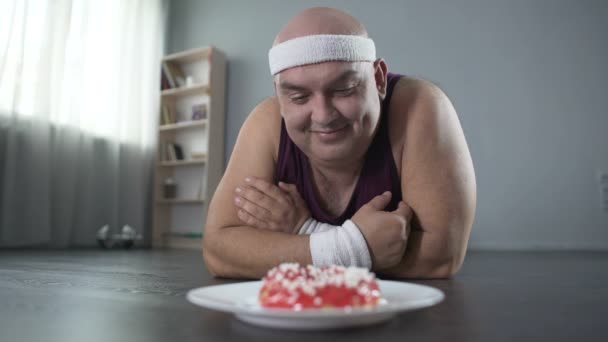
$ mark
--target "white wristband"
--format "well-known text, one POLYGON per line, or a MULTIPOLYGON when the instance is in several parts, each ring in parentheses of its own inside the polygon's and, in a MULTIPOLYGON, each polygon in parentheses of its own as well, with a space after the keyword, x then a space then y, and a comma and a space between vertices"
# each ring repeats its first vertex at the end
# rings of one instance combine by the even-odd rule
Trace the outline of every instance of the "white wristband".
POLYGON ((318 267, 334 265, 363 267, 371 269, 372 265, 370 254, 365 240, 359 229, 353 221, 348 220, 341 226, 332 226, 327 224, 311 223, 308 224, 320 229, 310 235, 310 248, 313 264, 318 267))
POLYGON ((309 235, 313 233, 319 232, 323 232, 337 227, 339 226, 335 226, 317 221, 311 217, 310 216, 300 228, 298 232, 298 235, 309 235))

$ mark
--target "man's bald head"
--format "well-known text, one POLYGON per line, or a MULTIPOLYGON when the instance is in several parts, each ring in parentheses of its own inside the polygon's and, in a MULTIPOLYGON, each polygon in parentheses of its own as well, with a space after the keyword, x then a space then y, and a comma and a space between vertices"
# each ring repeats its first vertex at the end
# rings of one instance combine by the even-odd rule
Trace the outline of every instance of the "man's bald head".
POLYGON ((354 156, 359 156, 367 150, 380 118, 381 100, 386 94, 386 65, 382 59, 377 59, 375 45, 362 24, 349 14, 333 8, 315 7, 303 11, 297 15, 279 32, 268 54, 270 71, 273 76, 277 98, 289 137, 308 157, 329 165, 343 162, 354 156))
POLYGON ((274 40, 273 46, 288 40, 304 36, 322 34, 353 35, 367 37, 367 32, 365 28, 357 19, 342 11, 333 8, 325 7, 314 7, 301 12, 291 19, 285 27, 284 26, 274 40))

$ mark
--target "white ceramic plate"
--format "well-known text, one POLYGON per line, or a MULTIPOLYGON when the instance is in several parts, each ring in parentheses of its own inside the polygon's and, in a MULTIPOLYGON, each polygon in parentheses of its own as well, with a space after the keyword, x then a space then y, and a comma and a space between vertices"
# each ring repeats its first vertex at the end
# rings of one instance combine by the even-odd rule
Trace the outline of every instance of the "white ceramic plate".
POLYGON ((208 308, 226 312, 234 313, 238 319, 256 325, 275 328, 304 330, 340 328, 354 326, 368 325, 382 322, 390 319, 400 312, 418 309, 434 305, 443 300, 444 296, 443 292, 432 287, 403 282, 378 280, 383 299, 377 307, 370 309, 307 309, 299 311, 294 311, 282 309, 268 309, 261 307, 257 300, 259 291, 262 285, 261 281, 246 282, 197 288, 189 291, 186 297, 190 302, 208 308))

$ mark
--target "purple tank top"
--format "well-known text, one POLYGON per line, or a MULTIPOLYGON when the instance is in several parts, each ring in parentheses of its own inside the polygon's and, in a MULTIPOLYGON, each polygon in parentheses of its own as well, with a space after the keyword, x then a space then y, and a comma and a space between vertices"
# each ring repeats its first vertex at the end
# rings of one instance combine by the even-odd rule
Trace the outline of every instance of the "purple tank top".
POLYGON ((387 73, 387 94, 381 105, 381 113, 378 130, 367 151, 363 167, 349 203, 343 213, 337 217, 334 217, 323 209, 317 199, 314 187, 312 173, 308 158, 295 144, 288 135, 284 122, 282 120, 280 140, 276 172, 277 181, 294 184, 308 206, 313 218, 318 221, 335 225, 341 225, 355 214, 357 210, 376 196, 386 191, 392 191, 392 200, 385 210, 391 211, 396 209, 398 202, 402 200, 401 186, 396 165, 392 153, 388 128, 388 110, 394 87, 401 75, 387 73))

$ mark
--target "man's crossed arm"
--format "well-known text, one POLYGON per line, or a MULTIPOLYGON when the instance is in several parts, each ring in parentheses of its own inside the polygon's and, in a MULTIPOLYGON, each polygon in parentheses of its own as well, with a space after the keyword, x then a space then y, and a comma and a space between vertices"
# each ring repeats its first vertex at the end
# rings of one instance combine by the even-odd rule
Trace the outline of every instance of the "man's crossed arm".
MULTIPOLYGON (((475 204, 475 179, 469 152, 456 114, 446 95, 432 85, 427 85, 421 92, 420 99, 409 111, 407 128, 401 160, 401 175, 404 200, 414 213, 413 229, 405 235, 401 232, 410 225, 406 214, 383 212, 382 199, 373 204, 362 207, 352 219, 364 235, 373 260, 373 269, 382 275, 404 278, 434 278, 449 277, 457 271, 462 264, 473 219, 475 204), (401 245, 406 241, 405 253, 401 245), (396 258, 394 250, 401 250, 396 258)), ((219 276, 260 278, 270 268, 282 262, 312 263, 310 236, 296 234, 304 221, 301 208, 293 199, 289 209, 272 206, 272 212, 285 219, 273 221, 261 214, 245 210, 246 200, 242 191, 240 195, 235 190, 247 191, 243 181, 247 176, 270 184, 274 178, 280 126, 280 115, 275 100, 267 100, 254 110, 242 129, 226 172, 211 203, 205 234, 203 253, 210 271, 219 276), (241 198, 241 203, 236 203, 235 198, 241 198), (275 137, 267 132, 276 132, 275 137)), ((289 185, 278 185, 277 189, 289 195, 289 185)))
POLYGON ((294 185, 280 182, 277 186, 258 178, 248 177, 244 186, 236 187, 235 204, 238 208, 238 216, 245 224, 260 229, 267 229, 291 234, 310 235, 309 244, 312 261, 315 266, 327 266, 332 265, 355 266, 380 269, 396 265, 402 258, 409 232, 409 222, 413 212, 404 202, 400 202, 398 208, 392 212, 383 211, 390 201, 392 193, 386 192, 374 198, 341 226, 335 226, 312 219, 307 206, 294 185))

